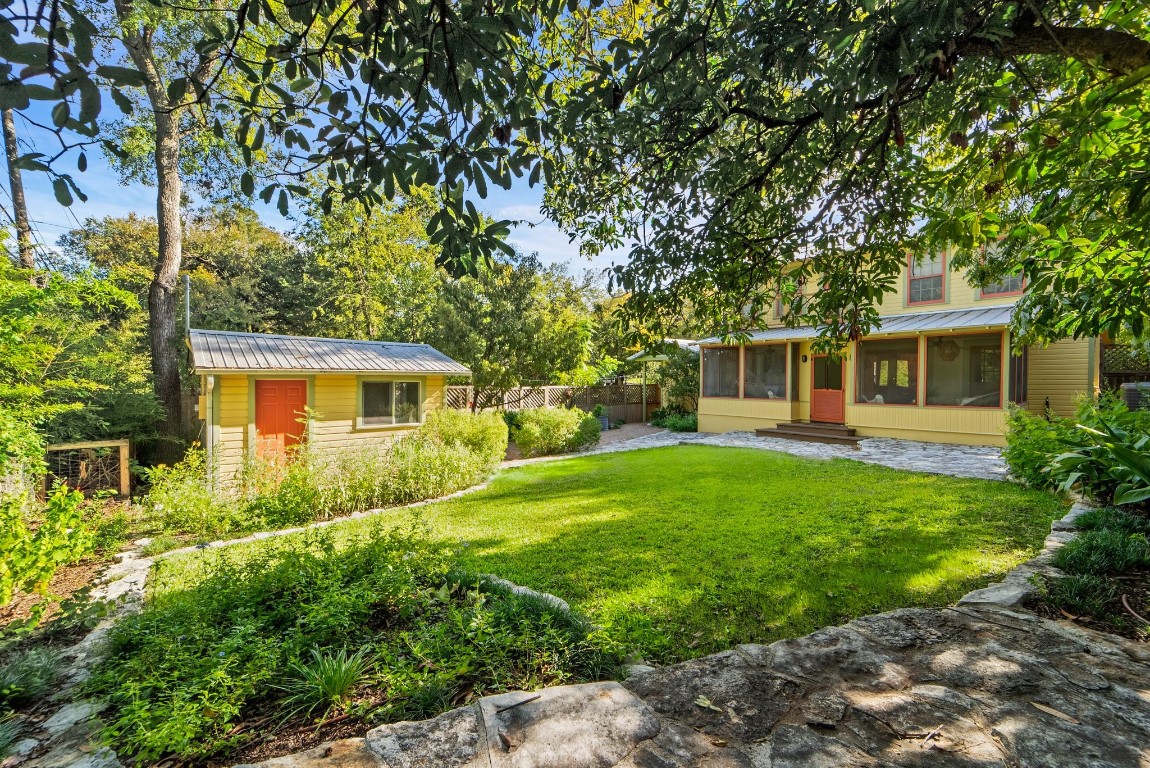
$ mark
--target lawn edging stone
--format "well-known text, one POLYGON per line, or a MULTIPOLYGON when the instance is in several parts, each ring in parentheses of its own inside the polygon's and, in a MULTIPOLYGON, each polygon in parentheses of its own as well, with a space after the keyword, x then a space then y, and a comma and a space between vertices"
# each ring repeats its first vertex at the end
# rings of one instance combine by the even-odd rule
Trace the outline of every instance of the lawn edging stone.
POLYGON ((1074 522, 1079 516, 1093 508, 1090 504, 1080 500, 1075 502, 1065 516, 1051 524, 1051 533, 1046 537, 1042 550, 1037 556, 1011 570, 1001 582, 991 584, 984 588, 970 592, 958 601, 958 606, 997 606, 1005 608, 1014 608, 1022 606, 1038 594, 1037 577, 1057 577, 1063 573, 1052 564, 1055 551, 1073 539, 1078 534, 1074 522))

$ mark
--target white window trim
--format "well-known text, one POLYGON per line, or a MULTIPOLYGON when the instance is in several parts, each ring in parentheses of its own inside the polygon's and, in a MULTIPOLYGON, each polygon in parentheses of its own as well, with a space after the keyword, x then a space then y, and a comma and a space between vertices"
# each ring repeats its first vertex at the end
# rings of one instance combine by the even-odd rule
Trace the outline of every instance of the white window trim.
MULTIPOLYGON (((424 402, 426 397, 424 380, 417 378, 377 376, 357 377, 356 388, 356 407, 355 430, 389 430, 418 428, 424 424, 425 414, 424 402), (365 422, 363 402, 363 386, 367 383, 415 383, 418 387, 418 419, 413 422, 382 424, 365 422)), ((393 386, 392 395, 392 406, 394 415, 395 403, 395 395, 393 386)))

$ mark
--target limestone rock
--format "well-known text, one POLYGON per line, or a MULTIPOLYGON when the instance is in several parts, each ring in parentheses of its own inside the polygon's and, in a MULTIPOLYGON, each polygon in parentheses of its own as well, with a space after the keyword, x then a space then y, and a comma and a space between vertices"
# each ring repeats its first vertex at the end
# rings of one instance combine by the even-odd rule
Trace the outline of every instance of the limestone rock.
POLYGON ((371 752, 380 757, 387 768, 486 768, 490 765, 487 757, 488 747, 483 732, 481 719, 476 707, 466 707, 450 711, 432 720, 421 722, 403 722, 379 727, 368 732, 366 742, 371 752))
POLYGON ((242 765, 235 768, 384 768, 384 764, 378 756, 368 748, 364 738, 353 738, 324 743, 310 750, 295 754, 269 759, 256 764, 242 765))
POLYGON ((617 764, 640 744, 658 734, 661 724, 646 704, 618 683, 605 682, 545 689, 537 693, 515 692, 483 698, 479 701, 493 768, 609 768, 617 764))

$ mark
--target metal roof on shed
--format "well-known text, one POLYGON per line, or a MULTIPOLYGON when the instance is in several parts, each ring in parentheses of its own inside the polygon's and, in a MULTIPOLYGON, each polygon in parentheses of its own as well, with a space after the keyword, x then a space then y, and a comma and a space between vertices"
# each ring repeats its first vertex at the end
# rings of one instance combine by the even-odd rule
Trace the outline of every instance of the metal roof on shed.
POLYGON ((193 329, 189 332, 193 369, 198 373, 225 372, 261 372, 352 373, 363 374, 377 373, 470 375, 467 368, 429 345, 375 341, 322 338, 193 329))
MULTIPOLYGON (((880 319, 880 326, 870 331, 867 336, 940 331, 967 330, 988 327, 1004 327, 1009 324, 1014 305, 1010 304, 969 309, 947 310, 899 315, 885 316, 880 319)), ((818 335, 818 329, 810 327, 787 328, 779 327, 749 333, 751 342, 810 339, 818 335)), ((721 343, 721 337, 712 337, 698 342, 703 345, 721 343)))

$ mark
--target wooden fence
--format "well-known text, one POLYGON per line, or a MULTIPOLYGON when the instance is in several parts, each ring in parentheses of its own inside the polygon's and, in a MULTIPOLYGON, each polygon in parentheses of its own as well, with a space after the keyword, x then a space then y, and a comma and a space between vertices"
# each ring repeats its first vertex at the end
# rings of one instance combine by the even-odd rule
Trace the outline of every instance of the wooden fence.
POLYGON ((1101 350, 1100 378, 1103 388, 1116 389, 1123 383, 1150 381, 1150 361, 1143 352, 1128 345, 1103 344, 1101 350))
MULTIPOLYGON (((606 405, 610 421, 643 422, 652 411, 660 406, 661 400, 659 385, 648 383, 646 387, 646 409, 643 400, 643 384, 617 384, 588 387, 550 386, 517 388, 507 392, 502 403, 484 410, 518 410, 543 407, 577 407, 589 412, 598 404, 606 405)), ((446 386, 445 393, 445 408, 470 409, 475 396, 473 386, 446 386)))

